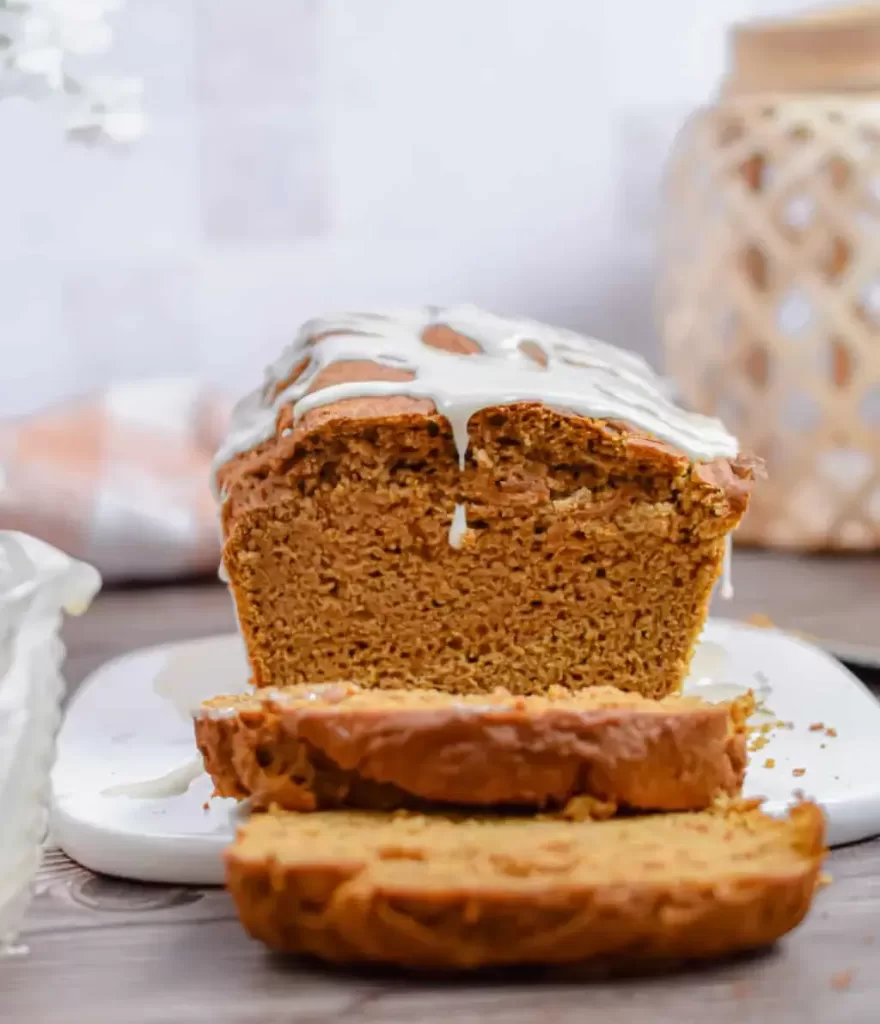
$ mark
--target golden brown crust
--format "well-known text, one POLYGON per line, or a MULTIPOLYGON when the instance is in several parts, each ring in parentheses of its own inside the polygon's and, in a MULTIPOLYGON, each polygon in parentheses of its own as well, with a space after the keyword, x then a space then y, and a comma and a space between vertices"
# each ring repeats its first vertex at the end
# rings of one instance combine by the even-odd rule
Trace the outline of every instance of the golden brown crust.
POLYGON ((784 819, 771 819, 755 809, 728 808, 726 812, 581 822, 497 820, 450 820, 375 814, 258 815, 243 830, 226 856, 227 884, 247 932, 274 949, 344 962, 385 962, 413 969, 467 969, 491 965, 599 962, 611 970, 649 963, 717 957, 770 944, 798 925, 811 905, 824 855, 823 814, 814 804, 801 804, 784 819))
POLYGON ((611 689, 586 691, 580 696, 562 690, 550 699, 515 697, 502 691, 472 699, 425 691, 359 691, 357 687, 332 686, 243 697, 217 698, 206 703, 195 723, 196 739, 218 796, 251 799, 256 809, 273 805, 299 811, 338 807, 388 809, 419 806, 424 802, 479 806, 562 807, 579 797, 590 797, 606 810, 697 810, 709 806, 720 792, 732 795, 740 792, 746 763, 744 712, 741 706, 711 705, 693 698, 670 698, 657 702, 611 689))
POLYGON ((720 491, 724 493, 731 508, 742 514, 746 510, 756 476, 764 476, 764 463, 756 457, 740 456, 733 460, 717 459, 708 463, 696 464, 693 473, 695 479, 705 484, 710 493, 720 491))

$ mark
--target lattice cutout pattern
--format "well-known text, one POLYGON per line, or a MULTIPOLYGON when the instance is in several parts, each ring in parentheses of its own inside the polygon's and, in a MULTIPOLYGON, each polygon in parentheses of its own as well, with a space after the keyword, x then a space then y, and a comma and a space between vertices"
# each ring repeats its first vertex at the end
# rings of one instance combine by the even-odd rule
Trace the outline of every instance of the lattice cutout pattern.
POLYGON ((669 166, 660 264, 659 313, 669 369, 691 407, 721 417, 747 450, 766 458, 769 477, 759 485, 737 539, 785 548, 867 550, 880 549, 880 103, 857 98, 726 99, 719 108, 699 113, 683 128, 669 166))

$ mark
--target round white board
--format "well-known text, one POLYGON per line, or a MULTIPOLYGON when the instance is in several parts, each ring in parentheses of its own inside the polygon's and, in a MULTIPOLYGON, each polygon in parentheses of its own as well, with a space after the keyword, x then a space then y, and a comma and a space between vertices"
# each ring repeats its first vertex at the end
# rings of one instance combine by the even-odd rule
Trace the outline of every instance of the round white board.
MULTIPOLYGON (((214 799, 206 811, 212 785, 200 770, 188 710, 210 695, 246 690, 248 670, 240 639, 231 635, 137 651, 108 663, 86 680, 70 705, 59 739, 59 754, 53 773, 53 833, 67 854, 90 869, 134 879, 181 884, 212 884, 222 882, 221 850, 231 841, 236 819, 235 801, 214 799)), ((781 633, 715 619, 707 625, 686 691, 721 700, 753 687, 773 713, 755 717, 755 722, 791 721, 793 728, 773 728, 765 747, 751 756, 745 795, 767 797, 770 812, 784 809, 797 789, 818 800, 828 813, 830 841, 834 846, 880 833, 880 704, 851 673, 823 651, 781 633)))

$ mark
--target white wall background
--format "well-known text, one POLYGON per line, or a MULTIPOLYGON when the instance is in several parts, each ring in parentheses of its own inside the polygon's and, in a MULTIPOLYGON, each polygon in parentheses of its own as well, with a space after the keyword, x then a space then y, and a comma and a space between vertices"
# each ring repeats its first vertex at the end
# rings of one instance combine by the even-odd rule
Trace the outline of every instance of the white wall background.
POLYGON ((731 21, 800 7, 791 0, 130 0, 114 21, 117 43, 99 70, 143 75, 151 124, 146 138, 127 154, 66 145, 54 111, 17 100, 0 102, 0 415, 16 415, 131 374, 196 372, 234 392, 253 381, 300 320, 338 307, 468 300, 585 329, 655 355, 651 294, 655 203, 663 158, 675 130, 691 108, 711 98, 723 68, 725 27, 731 21))

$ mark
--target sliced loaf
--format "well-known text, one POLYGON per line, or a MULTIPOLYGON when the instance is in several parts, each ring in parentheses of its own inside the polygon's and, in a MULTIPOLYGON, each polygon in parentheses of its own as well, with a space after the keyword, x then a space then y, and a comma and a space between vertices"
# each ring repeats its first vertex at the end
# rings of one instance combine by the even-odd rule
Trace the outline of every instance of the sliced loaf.
POLYGON ((411 968, 473 968, 485 965, 596 962, 609 969, 713 957, 768 945, 796 926, 808 912, 819 878, 824 852, 822 812, 806 802, 779 820, 763 814, 754 804, 696 813, 579 821, 503 818, 455 818, 361 812, 278 813, 253 816, 226 855, 227 883, 247 932, 273 949, 347 962, 383 962, 411 968))
POLYGON ((365 690, 339 684, 263 691, 253 695, 215 698, 201 706, 195 721, 196 740, 219 796, 251 799, 256 808, 272 806, 301 811, 342 807, 373 809, 417 808, 428 802, 476 806, 503 805, 527 808, 568 808, 571 814, 609 815, 617 809, 694 810, 707 807, 719 793, 738 794, 745 769, 745 723, 750 701, 715 706, 693 698, 672 697, 657 701, 611 688, 594 688, 576 693, 554 687, 549 697, 516 697, 502 690, 476 697, 421 690, 365 690))

